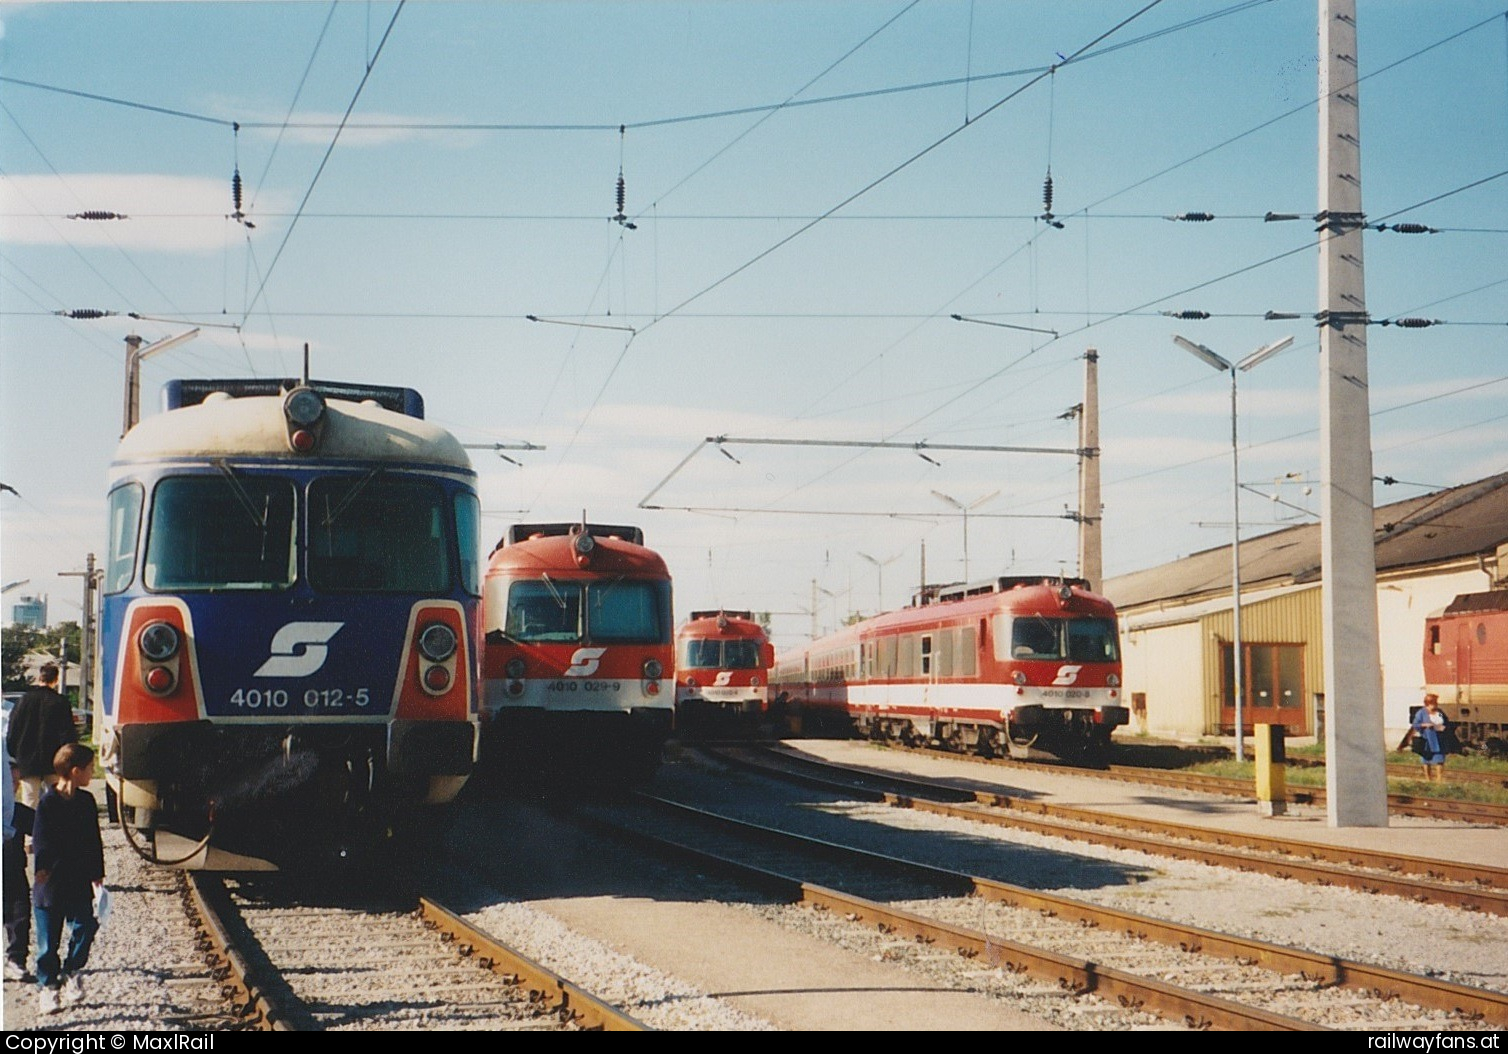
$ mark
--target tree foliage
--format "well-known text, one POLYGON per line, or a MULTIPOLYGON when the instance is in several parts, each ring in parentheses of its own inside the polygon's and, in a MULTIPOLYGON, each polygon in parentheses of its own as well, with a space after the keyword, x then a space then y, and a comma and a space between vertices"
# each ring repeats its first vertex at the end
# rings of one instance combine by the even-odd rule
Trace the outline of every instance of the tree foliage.
POLYGON ((0 628, 0 671, 3 675, 3 687, 5 691, 23 690, 29 685, 22 658, 30 652, 44 651, 55 657, 62 655, 65 648, 67 662, 78 663, 81 657, 81 628, 77 622, 66 622, 40 630, 18 624, 0 628))

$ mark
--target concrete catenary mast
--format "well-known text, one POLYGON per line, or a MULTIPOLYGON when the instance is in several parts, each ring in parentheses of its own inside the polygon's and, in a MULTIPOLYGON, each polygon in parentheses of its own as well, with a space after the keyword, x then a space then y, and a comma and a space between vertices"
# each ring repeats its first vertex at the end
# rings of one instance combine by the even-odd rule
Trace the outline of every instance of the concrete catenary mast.
POLYGON ((1319 0, 1319 258, 1323 607, 1323 629, 1328 820, 1331 827, 1388 826, 1376 585, 1363 255, 1356 8, 1355 0, 1319 0))

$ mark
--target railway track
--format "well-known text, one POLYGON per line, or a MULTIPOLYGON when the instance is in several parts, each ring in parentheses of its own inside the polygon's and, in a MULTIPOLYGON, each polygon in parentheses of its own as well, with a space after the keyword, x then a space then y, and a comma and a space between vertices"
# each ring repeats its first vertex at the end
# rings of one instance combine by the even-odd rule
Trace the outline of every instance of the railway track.
POLYGON ((1500 1028, 1508 1024, 1508 995, 1219 933, 1091 904, 733 818, 649 795, 639 795, 632 808, 590 809, 585 818, 618 836, 733 877, 790 902, 829 913, 835 927, 858 922, 875 935, 885 955, 949 956, 979 983, 980 969, 993 967, 1004 977, 1022 976, 1061 989, 1063 999, 1097 998, 1110 1006, 1090 1013, 1145 1013, 1191 1028, 1302 1030, 1334 1028, 1500 1028))
POLYGON ((918 780, 795 756, 776 747, 710 751, 726 762, 778 776, 800 779, 826 788, 924 812, 1032 831, 1041 834, 1327 885, 1392 895, 1499 915, 1508 915, 1508 870, 1199 827, 1132 817, 1105 811, 1059 805, 992 792, 964 790, 950 784, 918 780))
POLYGON ((267 887, 197 873, 187 878, 185 902, 198 928, 198 949, 212 968, 234 1016, 245 1028, 270 1031, 473 1029, 518 1031, 645 1030, 635 1019, 493 939, 435 901, 420 897, 417 908, 397 910, 391 905, 354 907, 332 904, 329 899, 292 897, 280 882, 267 887))
MULTIPOLYGON (((1169 769, 1111 764, 1103 767, 1077 766, 1055 763, 984 757, 925 747, 909 747, 896 743, 886 743, 885 747, 907 752, 1029 771, 1060 773, 1066 770, 1095 778, 1248 798, 1255 795, 1255 781, 1169 769)), ((1393 814, 1471 823, 1508 826, 1508 805, 1394 793, 1388 795, 1388 809, 1393 814)), ((1324 807, 1327 797, 1325 787, 1287 786, 1287 801, 1324 807)), ((1486 773, 1469 773, 1478 782, 1503 782, 1501 777, 1486 773)), ((1416 769, 1404 769, 1405 778, 1418 776, 1416 769)), ((1397 766, 1389 766, 1389 775, 1398 777, 1397 766)))

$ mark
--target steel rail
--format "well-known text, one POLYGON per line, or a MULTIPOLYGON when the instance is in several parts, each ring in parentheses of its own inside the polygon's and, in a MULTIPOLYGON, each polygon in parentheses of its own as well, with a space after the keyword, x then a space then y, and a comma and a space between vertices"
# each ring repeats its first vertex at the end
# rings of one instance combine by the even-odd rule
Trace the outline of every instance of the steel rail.
POLYGON ((1089 960, 994 937, 980 931, 941 922, 734 859, 699 846, 578 814, 579 820, 725 874, 787 900, 843 914, 853 920, 871 923, 887 934, 900 934, 928 944, 937 943, 989 965, 1053 981, 1075 995, 1092 994, 1127 1008, 1144 1010, 1198 1029, 1328 1031, 1322 1026, 1108 967, 1089 960))
MULTIPOLYGON (((1022 828, 1041 834, 1295 879, 1315 884, 1343 886, 1373 893, 1386 893, 1508 916, 1508 871, 1500 869, 1240 833, 1027 800, 995 792, 976 792, 897 776, 896 784, 913 789, 912 795, 865 787, 829 777, 829 787, 848 793, 861 793, 892 805, 998 825, 1022 828), (1395 877, 1406 868, 1432 879, 1454 879, 1463 885, 1395 877), (1327 859, 1377 870, 1361 871, 1323 862, 1327 859), (1238 850, 1235 846, 1283 856, 1281 860, 1238 850), (974 805, 956 804, 959 794, 971 799, 974 805), (1193 844, 1169 843, 1166 838, 1176 838, 1193 844), (952 795, 954 803, 938 799, 952 795)), ((847 773, 852 768, 767 750, 801 767, 847 773)), ((860 776, 884 780, 884 774, 858 769, 860 776)), ((820 782, 824 777, 808 774, 799 777, 809 782, 820 782)), ((739 763, 739 759, 720 753, 725 759, 739 763)), ((744 764, 758 768, 758 762, 744 760, 744 764)))
MULTIPOLYGON (((1103 768, 985 757, 925 747, 907 747, 897 744, 885 744, 892 749, 1009 768, 1052 773, 1070 772, 1096 778, 1250 797, 1255 793, 1255 780, 1147 767, 1109 765, 1103 768)), ((1508 805, 1393 793, 1388 795, 1388 811, 1401 815, 1508 826, 1508 805)), ((1325 806, 1326 788, 1288 784, 1287 801, 1325 806)), ((1481 782, 1508 783, 1501 777, 1485 773, 1472 773, 1471 777, 1485 777, 1481 782)), ((1298 763, 1295 767, 1315 767, 1298 763)))
MULTIPOLYGON (((1431 879, 1443 879, 1487 889, 1508 890, 1508 868, 1466 864, 1412 855, 1368 850, 1251 833, 1228 832, 1195 825, 1138 818, 1110 812, 1031 801, 1004 794, 963 790, 932 781, 896 777, 897 786, 911 788, 916 795, 937 801, 965 801, 1043 815, 1079 823, 1112 826, 1141 833, 1166 835, 1225 846, 1245 847, 1254 851, 1395 873, 1415 874, 1431 879)), ((786 749, 766 747, 767 752, 812 769, 858 773, 883 782, 884 774, 792 754, 786 749)), ((928 751, 933 756, 957 760, 958 754, 928 751)), ((1043 765, 1043 770, 1063 776, 1064 768, 1043 765)), ((1068 774, 1100 775, 1097 770, 1074 770, 1068 774)))
POLYGON ((567 1023, 577 1023, 584 1031, 653 1031, 650 1027, 627 1013, 503 943, 430 898, 420 896, 418 913, 425 925, 438 931, 445 942, 454 944, 458 952, 468 958, 476 956, 481 965, 515 985, 527 987, 530 1003, 543 1003, 567 1023))
POLYGON ((1022 909, 1033 910, 1150 941, 1284 973, 1301 975, 1308 981, 1363 991, 1383 999, 1398 998, 1413 1005, 1476 1017, 1498 1027, 1508 1027, 1508 994, 1456 983, 1134 913, 819 839, 767 827, 648 794, 639 794, 638 799, 701 821, 737 830, 753 838, 801 848, 830 858, 844 854, 890 870, 911 872, 928 881, 1022 909))
POLYGON ((194 872, 185 876, 184 904, 197 927, 196 944, 234 1015, 256 1031, 322 1031, 304 1003, 299 1000, 261 953, 259 944, 238 916, 222 879, 194 872))

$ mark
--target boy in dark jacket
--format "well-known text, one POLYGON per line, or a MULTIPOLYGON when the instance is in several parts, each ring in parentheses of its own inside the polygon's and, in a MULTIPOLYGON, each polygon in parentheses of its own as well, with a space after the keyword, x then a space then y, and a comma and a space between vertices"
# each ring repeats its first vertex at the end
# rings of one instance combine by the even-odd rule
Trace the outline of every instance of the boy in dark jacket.
POLYGON ((69 743, 57 750, 53 765, 58 783, 43 790, 32 833, 34 861, 33 901, 38 952, 36 973, 39 989, 39 1012, 56 1013, 62 1001, 77 1002, 84 996, 78 974, 85 967, 98 924, 94 916, 94 892, 104 878, 104 856, 95 799, 85 790, 93 775, 94 751, 78 743, 69 743), (59 953, 64 923, 69 923, 70 937, 65 959, 59 953))

